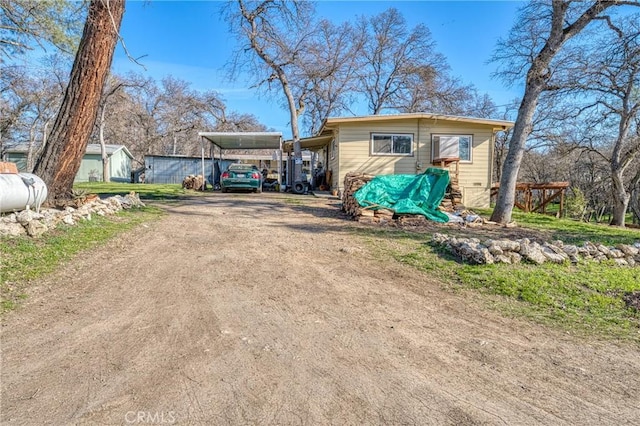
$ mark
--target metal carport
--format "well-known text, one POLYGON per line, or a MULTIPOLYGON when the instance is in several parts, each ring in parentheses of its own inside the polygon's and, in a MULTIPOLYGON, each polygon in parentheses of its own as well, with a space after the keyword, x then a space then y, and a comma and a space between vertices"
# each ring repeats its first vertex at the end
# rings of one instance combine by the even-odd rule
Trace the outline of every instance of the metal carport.
MULTIPOLYGON (((222 156, 222 150, 233 149, 268 149, 277 150, 278 154, 278 183, 281 183, 282 165, 282 134, 279 132, 199 132, 198 134, 202 139, 202 174, 205 175, 205 165, 204 152, 205 140, 219 148, 222 156)), ((212 167, 215 159, 214 150, 211 151, 212 167)))

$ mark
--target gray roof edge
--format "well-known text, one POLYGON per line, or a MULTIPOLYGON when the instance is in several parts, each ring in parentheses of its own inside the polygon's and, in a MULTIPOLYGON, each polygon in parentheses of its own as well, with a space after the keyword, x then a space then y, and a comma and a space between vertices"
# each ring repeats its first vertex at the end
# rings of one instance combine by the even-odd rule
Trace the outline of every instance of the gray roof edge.
MULTIPOLYGON (((124 150, 124 151, 132 160, 134 157, 125 145, 115 144, 106 144, 105 146, 109 155, 112 155, 120 150, 124 150)), ((19 143, 13 146, 6 148, 6 152, 11 153, 26 153, 28 150, 28 144, 19 143)), ((88 154, 92 155, 100 153, 100 144, 87 144, 85 151, 85 155, 88 154)))

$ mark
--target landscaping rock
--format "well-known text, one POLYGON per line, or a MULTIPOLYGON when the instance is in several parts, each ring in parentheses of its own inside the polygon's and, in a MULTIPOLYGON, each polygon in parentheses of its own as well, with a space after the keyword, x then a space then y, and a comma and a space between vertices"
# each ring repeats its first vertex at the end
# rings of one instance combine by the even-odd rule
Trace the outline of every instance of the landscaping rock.
POLYGON ((542 246, 541 250, 543 255, 545 256, 547 260, 551 261, 553 263, 560 264, 564 263, 568 259, 557 253, 550 248, 546 246, 542 246))
POLYGON ((0 224, 0 236, 7 236, 16 237, 22 235, 26 233, 24 226, 16 222, 12 222, 2 221, 0 224))
POLYGON ((51 209, 41 209, 39 213, 27 209, 17 213, 12 213, 6 216, 0 217, 0 236, 18 236, 26 234, 33 237, 37 237, 56 227, 61 222, 73 227, 80 220, 92 220, 94 214, 102 216, 115 213, 121 210, 126 204, 127 208, 140 207, 144 207, 137 194, 133 192, 125 196, 115 196, 104 200, 94 197, 88 202, 76 208, 71 207, 67 207, 63 210, 51 209))
POLYGON ((531 262, 539 265, 544 263, 547 259, 547 256, 543 253, 542 249, 538 243, 521 243, 520 252, 519 252, 521 256, 531 262))
POLYGON ((512 258, 509 256, 502 254, 495 256, 495 261, 496 263, 500 263, 511 264, 512 262, 512 258))
POLYGON ((515 240, 499 239, 488 239, 482 242, 476 238, 460 238, 452 237, 436 232, 433 236, 433 242, 444 247, 450 252, 466 262, 476 264, 489 264, 493 263, 518 264, 524 259, 529 262, 539 265, 548 262, 559 264, 569 261, 575 264, 583 260, 604 261, 613 261, 616 265, 634 267, 640 265, 640 242, 632 245, 619 244, 615 247, 607 247, 602 244, 596 245, 590 242, 586 242, 581 246, 566 244, 558 240, 541 244, 533 242, 526 238, 515 240))
POLYGON ((29 223, 34 220, 41 219, 43 216, 29 209, 27 209, 20 212, 16 215, 16 219, 21 225, 25 226, 29 223))
POLYGON ((467 242, 463 242, 457 246, 457 251, 458 255, 463 259, 475 264, 494 264, 494 259, 493 257, 486 247, 474 241, 469 241, 467 242))
POLYGON ((627 257, 629 256, 633 257, 638 255, 640 253, 640 249, 630 245, 620 244, 619 244, 615 246, 617 248, 623 252, 627 257))
POLYGON ((504 252, 501 247, 498 246, 500 245, 494 245, 496 244, 488 246, 488 248, 489 252, 494 256, 503 256, 504 254, 504 252))
POLYGON ((48 227, 43 223, 37 220, 31 220, 25 227, 27 235, 31 236, 32 237, 38 237, 48 231, 48 227))
POLYGON ((621 266, 629 266, 628 262, 623 258, 614 258, 613 261, 614 261, 616 265, 621 266))
POLYGON ((517 252, 508 252, 508 254, 510 258, 512 264, 517 264, 521 262, 522 258, 522 256, 517 252))

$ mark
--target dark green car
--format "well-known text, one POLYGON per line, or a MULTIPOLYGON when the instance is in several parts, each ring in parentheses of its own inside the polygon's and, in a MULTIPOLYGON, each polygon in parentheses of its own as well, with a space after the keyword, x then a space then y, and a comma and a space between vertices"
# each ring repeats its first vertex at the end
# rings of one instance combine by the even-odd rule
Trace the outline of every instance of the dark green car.
POLYGON ((251 190, 254 192, 262 192, 262 175, 255 165, 235 163, 230 165, 226 171, 221 176, 221 189, 223 193, 229 192, 231 190, 251 190))

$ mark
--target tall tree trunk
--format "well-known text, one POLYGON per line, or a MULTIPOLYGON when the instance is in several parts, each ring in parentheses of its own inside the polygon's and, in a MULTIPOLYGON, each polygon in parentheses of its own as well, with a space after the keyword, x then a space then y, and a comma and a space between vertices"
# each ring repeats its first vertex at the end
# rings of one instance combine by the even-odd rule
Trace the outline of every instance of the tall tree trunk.
POLYGON ((174 156, 176 155, 177 149, 177 137, 175 131, 173 133, 172 155, 174 156))
POLYGON ((37 163, 34 172, 42 178, 48 186, 49 202, 55 204, 55 199, 63 199, 69 196, 75 176, 80 166, 91 133, 97 117, 103 87, 110 68, 121 22, 125 7, 125 0, 91 0, 82 38, 76 55, 63 101, 51 131, 49 142, 37 163))
POLYGON ((299 132, 298 118, 299 116, 298 110, 295 104, 295 100, 286 76, 284 72, 280 71, 278 75, 282 85, 287 101, 289 107, 291 124, 294 154, 294 169, 293 182, 296 183, 302 181, 302 153, 299 132))
POLYGON ((532 131, 533 118, 540 94, 546 90, 548 81, 551 77, 549 66, 554 58, 565 42, 581 31, 604 10, 619 3, 612 1, 597 1, 593 3, 572 23, 568 23, 566 15, 571 2, 567 1, 554 0, 551 5, 552 9, 551 26, 547 40, 543 47, 533 59, 527 73, 524 96, 520 106, 508 152, 504 162, 496 204, 490 220, 500 223, 510 223, 515 199, 515 191, 518 174, 528 137, 532 131))
POLYGON ((621 170, 612 170, 612 183, 613 189, 612 193, 613 197, 613 206, 612 217, 609 225, 625 227, 625 217, 628 207, 630 199, 630 195, 626 190, 624 183, 624 177, 621 170))
POLYGON ((519 108, 518 115, 518 119, 515 124, 508 151, 504 161, 500 175, 500 185, 495 207, 490 220, 500 223, 506 223, 510 222, 513 208, 515 201, 515 194, 518 174, 528 136, 531 132, 532 123, 539 96, 542 91, 545 83, 541 81, 532 81, 528 82, 524 97, 519 108))
POLYGON ((640 224, 640 188, 636 188, 631 191, 629 206, 630 211, 633 213, 632 220, 634 224, 640 224))

